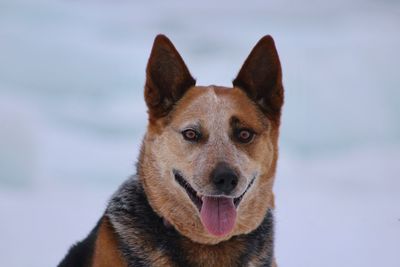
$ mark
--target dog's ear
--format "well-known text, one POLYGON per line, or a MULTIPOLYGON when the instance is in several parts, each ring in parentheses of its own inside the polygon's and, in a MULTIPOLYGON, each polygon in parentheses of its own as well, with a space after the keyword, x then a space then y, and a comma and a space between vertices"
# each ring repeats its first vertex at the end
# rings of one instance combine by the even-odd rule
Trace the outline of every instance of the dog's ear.
POLYGON ((273 38, 268 35, 262 38, 255 46, 248 57, 245 61, 239 73, 233 82, 233 85, 245 91, 249 98, 253 100, 257 104, 267 117, 279 123, 281 108, 283 104, 283 97, 282 74, 280 62, 273 38))
POLYGON ((158 35, 155 39, 148 63, 146 71, 145 100, 149 110, 150 119, 163 117, 171 110, 173 106, 183 95, 189 88, 195 85, 195 80, 191 75, 182 58, 170 40, 164 35, 158 35))

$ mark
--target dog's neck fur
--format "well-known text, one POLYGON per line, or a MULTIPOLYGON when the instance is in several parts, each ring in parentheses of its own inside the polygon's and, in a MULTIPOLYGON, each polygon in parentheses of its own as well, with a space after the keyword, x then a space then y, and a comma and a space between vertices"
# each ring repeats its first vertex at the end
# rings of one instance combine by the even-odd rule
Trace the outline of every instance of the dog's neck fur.
POLYGON ((214 245, 207 245, 194 242, 179 233, 173 228, 166 226, 161 218, 154 212, 149 204, 142 186, 135 176, 126 181, 114 195, 109 204, 105 214, 109 219, 115 232, 118 243, 128 266, 245 266, 273 266, 273 215, 270 209, 260 226, 250 233, 245 235, 235 236, 228 240, 214 245))

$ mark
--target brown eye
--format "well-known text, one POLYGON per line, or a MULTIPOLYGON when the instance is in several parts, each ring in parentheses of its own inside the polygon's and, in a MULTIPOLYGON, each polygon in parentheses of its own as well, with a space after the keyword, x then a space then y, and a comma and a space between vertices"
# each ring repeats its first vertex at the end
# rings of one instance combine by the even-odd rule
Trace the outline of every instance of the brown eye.
POLYGON ((189 141, 194 142, 198 141, 200 137, 200 134, 199 133, 192 129, 187 129, 182 132, 182 134, 185 140, 189 141))
POLYGON ((244 143, 248 143, 252 141, 254 136, 254 134, 251 130, 245 129, 239 129, 236 134, 236 137, 239 142, 244 143))

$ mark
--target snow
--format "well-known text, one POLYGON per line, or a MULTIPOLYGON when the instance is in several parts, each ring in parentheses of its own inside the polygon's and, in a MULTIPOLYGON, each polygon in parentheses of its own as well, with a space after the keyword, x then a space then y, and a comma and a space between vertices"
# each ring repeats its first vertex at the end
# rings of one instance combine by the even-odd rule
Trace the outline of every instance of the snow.
POLYGON ((286 97, 280 143, 281 151, 275 189, 276 197, 276 253, 279 266, 311 267, 328 266, 399 266, 400 228, 400 106, 399 46, 400 3, 393 1, 310 1, 205 1, 189 3, 176 0, 162 2, 98 1, 2 0, 0 7, 0 266, 55 266, 74 242, 84 237, 96 223, 111 195, 122 181, 132 173, 147 120, 143 96, 144 70, 154 36, 158 33, 166 33, 176 45, 199 84, 229 85, 252 47, 265 34, 271 34, 275 39, 283 66, 286 97))

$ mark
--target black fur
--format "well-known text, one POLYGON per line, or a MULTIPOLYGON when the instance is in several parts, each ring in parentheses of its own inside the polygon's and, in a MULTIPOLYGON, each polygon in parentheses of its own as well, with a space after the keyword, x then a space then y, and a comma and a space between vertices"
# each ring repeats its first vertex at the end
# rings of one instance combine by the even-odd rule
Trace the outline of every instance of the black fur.
MULTIPOLYGON (((158 216, 153 210, 149 204, 142 186, 133 176, 121 186, 119 190, 115 193, 110 202, 105 214, 109 219, 115 230, 117 237, 119 248, 129 267, 157 267, 151 262, 152 258, 147 256, 157 250, 170 259, 174 266, 180 266, 184 267, 193 266, 183 246, 184 243, 194 247, 198 246, 199 248, 207 246, 193 242, 180 234, 173 228, 165 226, 163 219, 158 216)), ((228 240, 212 246, 218 247, 227 242, 245 244, 245 249, 241 255, 234 255, 237 259, 235 266, 247 266, 251 260, 257 259, 263 263, 259 266, 271 267, 273 260, 273 215, 271 210, 269 210, 260 226, 249 234, 236 236, 228 240)), ((84 240, 73 246, 58 267, 87 267, 91 266, 95 242, 100 222, 84 240)))

